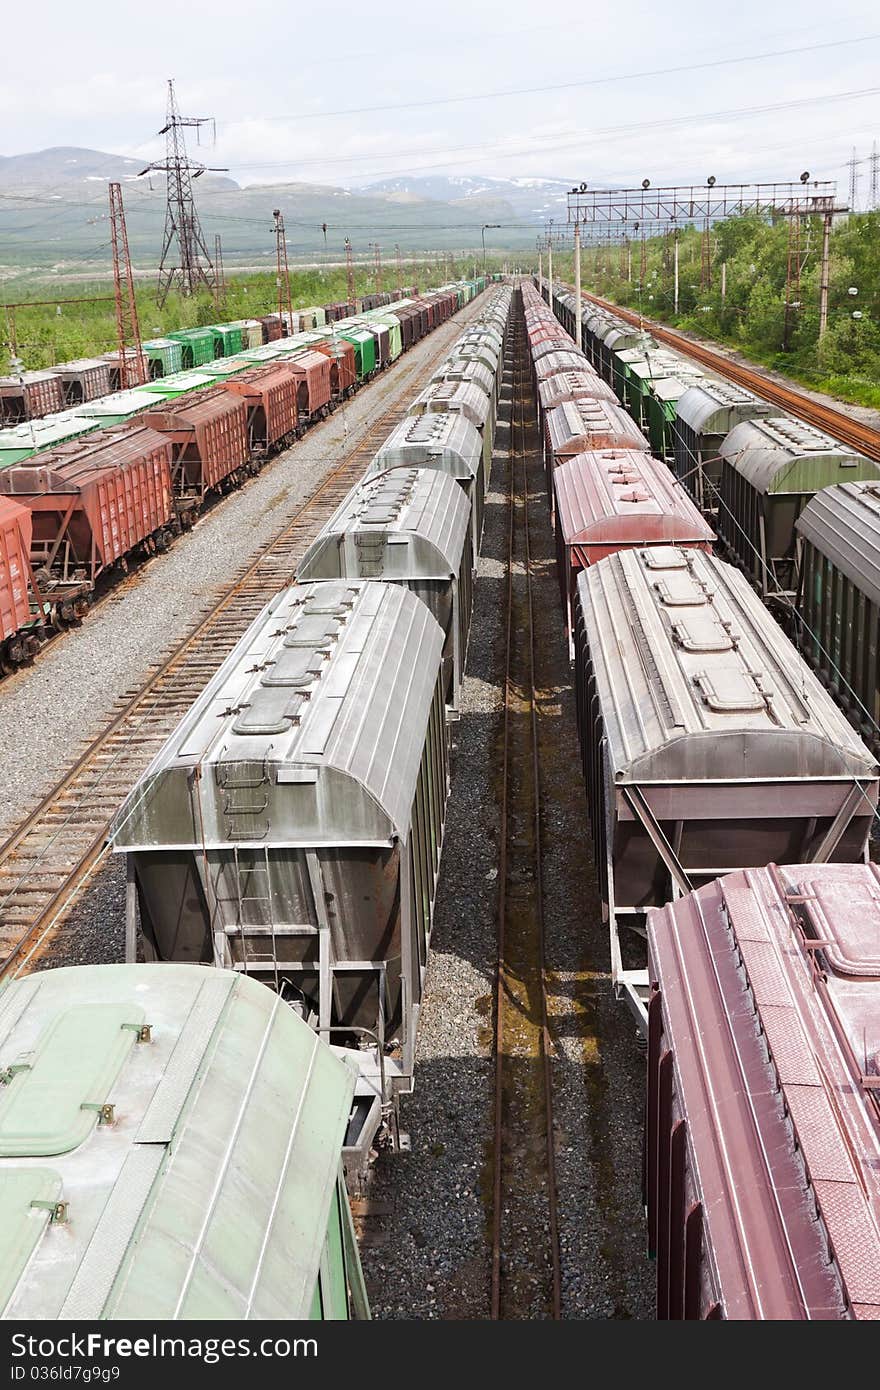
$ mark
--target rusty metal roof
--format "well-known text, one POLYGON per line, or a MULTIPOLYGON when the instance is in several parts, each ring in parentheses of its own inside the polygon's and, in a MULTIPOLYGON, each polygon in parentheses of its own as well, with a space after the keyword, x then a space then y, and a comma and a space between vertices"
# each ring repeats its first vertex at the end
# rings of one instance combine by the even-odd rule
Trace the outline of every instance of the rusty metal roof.
POLYGON ((545 417, 551 454, 564 456, 601 448, 631 448, 649 450, 650 444, 625 410, 614 402, 606 400, 579 399, 565 402, 549 411, 545 417))
POLYGON ((880 934, 880 875, 876 865, 815 864, 738 871, 648 916, 650 977, 659 988, 664 1045, 673 1051, 675 1108, 686 1124, 690 1178, 702 1211, 707 1272, 723 1317, 776 1319, 880 1317, 880 934))
POLYGON ((705 544, 714 540, 714 534, 690 498, 665 465, 642 451, 608 449, 577 454, 561 463, 553 473, 558 523, 566 544, 606 545, 610 543, 652 545, 656 543, 705 544))

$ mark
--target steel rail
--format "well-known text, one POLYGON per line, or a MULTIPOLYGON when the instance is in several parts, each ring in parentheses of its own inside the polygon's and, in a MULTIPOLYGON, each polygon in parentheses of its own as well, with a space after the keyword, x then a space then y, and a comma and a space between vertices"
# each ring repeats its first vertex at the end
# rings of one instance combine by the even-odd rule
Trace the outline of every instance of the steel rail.
POLYGON ((407 410, 413 379, 425 377, 450 346, 449 326, 460 331, 461 320, 457 316, 438 326, 436 349, 425 359, 408 362, 392 384, 391 401, 368 418, 351 448, 287 520, 264 549, 224 586, 193 628, 131 694, 124 696, 105 726, 0 846, 0 979, 15 969, 38 945, 41 951, 50 942, 104 853, 111 819, 132 784, 147 766, 201 690, 272 595, 293 581, 295 566, 308 545, 361 476, 374 453, 407 410))
POLYGON ((544 1130, 551 1279, 550 1307, 553 1319, 561 1318, 561 1266, 559 1241, 552 1070, 553 1051, 549 1025, 540 812, 540 763, 534 641, 532 570, 528 522, 528 485, 525 396, 528 378, 523 369, 524 337, 520 312, 511 336, 513 360, 508 482, 508 542, 504 698, 499 849, 495 1006, 495 1081, 493 1151, 493 1223, 491 1265, 491 1317, 496 1320, 504 1317, 504 1251, 503 1228, 505 1172, 505 1119, 504 1086, 506 1054, 505 1021, 506 1004, 515 982, 509 968, 507 925, 508 899, 507 885, 511 771, 511 716, 517 682, 514 677, 514 576, 516 553, 515 521, 518 490, 521 496, 523 524, 523 567, 526 597, 528 678, 521 692, 529 706, 528 758, 532 780, 534 803, 533 825, 535 902, 534 927, 537 959, 536 982, 540 999, 540 1040, 544 1130))

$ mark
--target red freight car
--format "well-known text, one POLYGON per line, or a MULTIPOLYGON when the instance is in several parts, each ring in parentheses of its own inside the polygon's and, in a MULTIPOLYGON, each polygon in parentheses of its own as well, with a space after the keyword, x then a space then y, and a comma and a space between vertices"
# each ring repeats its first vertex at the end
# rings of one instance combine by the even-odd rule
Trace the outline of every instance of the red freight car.
POLYGON ((247 405, 243 399, 219 387, 184 395, 168 402, 160 409, 148 411, 141 417, 144 423, 164 435, 173 444, 172 485, 175 497, 186 503, 201 502, 209 492, 237 479, 249 463, 247 405))
POLYGON ((658 1317, 792 1320, 880 1319, 880 950, 880 875, 876 865, 812 863, 800 866, 739 870, 648 915, 650 998, 645 1166, 649 1247, 656 1256, 658 1317))
POLYGON ((150 365, 148 355, 143 352, 139 353, 133 348, 126 348, 125 353, 125 380, 120 365, 120 355, 118 351, 105 354, 103 359, 107 362, 109 369, 110 388, 111 392, 132 388, 150 381, 150 365))
POLYGON ((61 381, 56 372, 46 371, 23 372, 20 376, 0 377, 0 424, 14 424, 27 420, 46 416, 63 408, 63 394, 61 381))
POLYGON ((540 390, 540 383, 564 371, 584 371, 589 365, 587 358, 572 343, 568 347, 540 357, 533 365, 535 380, 540 390))
POLYGON ((354 346, 351 342, 340 338, 329 338, 312 343, 313 349, 327 357, 330 363, 330 373, 331 393, 333 401, 342 399, 352 394, 357 386, 356 356, 354 346))
POLYGON ((297 381, 285 366, 278 364, 246 371, 229 378, 222 383, 223 389, 242 397, 247 404, 249 445, 252 454, 263 455, 287 439, 292 439, 297 430, 297 381))
MULTIPOLYGON (((0 472, 0 490, 30 508, 33 530, 29 556, 44 595, 53 601, 71 601, 89 591, 100 573, 138 551, 148 552, 169 538, 174 519, 171 491, 171 447, 167 439, 142 424, 132 428, 109 429, 66 444, 0 472)), ((76 610, 63 610, 63 617, 73 617, 76 610)))
POLYGON ((105 359, 82 359, 59 364, 55 369, 62 383, 64 406, 73 406, 96 399, 111 392, 110 365, 105 359))
POLYGON ((544 438, 548 496, 553 494, 552 470, 564 459, 581 453, 607 449, 642 450, 649 453, 650 445, 626 411, 615 402, 607 400, 581 399, 564 403, 546 412, 544 419, 544 438))
POLYGON ((389 313, 393 314, 399 321, 401 329, 401 339, 403 351, 409 349, 420 336, 420 312, 414 305, 397 306, 392 304, 389 308, 389 313))
POLYGON ((601 378, 585 361, 580 368, 564 368, 538 382, 538 397, 541 411, 545 412, 565 402, 585 399, 618 401, 612 387, 601 378))
POLYGON ((31 622, 31 597, 39 601, 29 559, 32 531, 31 513, 27 507, 7 497, 0 496, 0 669, 7 671, 24 661, 38 644, 31 635, 22 630, 31 622))
POLYGON ((570 651, 573 660, 572 612, 579 571, 622 549, 672 544, 711 551, 715 536, 699 510, 665 465, 639 450, 601 450, 579 454, 563 461, 553 473, 557 567, 570 651))
POLYGON ((259 317, 258 321, 261 326, 264 345, 269 342, 276 341, 284 336, 284 326, 279 312, 259 317))
POLYGON ((282 359, 284 366, 293 373, 297 384, 297 404, 299 419, 301 424, 327 415, 332 397, 330 361, 323 353, 310 349, 305 349, 282 359))

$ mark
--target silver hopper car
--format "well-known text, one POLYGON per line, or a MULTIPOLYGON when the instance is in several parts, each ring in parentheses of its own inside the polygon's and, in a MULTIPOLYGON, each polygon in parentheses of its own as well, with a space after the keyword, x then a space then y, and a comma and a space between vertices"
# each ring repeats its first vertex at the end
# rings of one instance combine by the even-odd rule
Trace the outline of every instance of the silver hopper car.
POLYGON ((449 746, 443 700, 442 631, 424 603, 403 586, 352 581, 293 586, 273 599, 220 668, 123 804, 110 831, 114 850, 128 855, 129 887, 128 955, 133 960, 139 931, 147 959, 210 963, 256 977, 276 989, 332 1043, 359 1048, 362 1145, 369 1144, 384 1104, 411 1087, 416 1033, 443 835, 449 775, 449 746))
POLYGON ((643 945, 628 928, 643 936, 646 912, 725 873, 768 863, 855 862, 863 858, 878 797, 878 764, 738 570, 705 553, 666 546, 618 553, 589 568, 579 576, 575 628, 578 723, 603 905, 610 929, 612 973, 616 991, 630 1002, 644 1027, 647 982, 643 945))
POLYGON ((348 495, 308 549, 297 569, 298 582, 343 578, 372 579, 403 583, 424 601, 444 630, 444 694, 451 715, 457 715, 459 693, 464 670, 473 596, 473 552, 468 501, 459 485, 447 475, 430 469, 398 468, 362 480, 348 495))

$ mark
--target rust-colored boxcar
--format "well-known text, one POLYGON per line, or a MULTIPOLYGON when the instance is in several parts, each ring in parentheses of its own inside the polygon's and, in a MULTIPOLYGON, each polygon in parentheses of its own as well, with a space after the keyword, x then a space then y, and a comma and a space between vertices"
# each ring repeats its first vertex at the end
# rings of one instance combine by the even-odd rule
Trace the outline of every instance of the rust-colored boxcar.
POLYGON ((145 352, 138 353, 134 348, 126 348, 125 353, 125 378, 124 381, 119 351, 104 353, 104 359, 108 365, 111 392, 132 388, 150 381, 150 364, 148 356, 145 352))
POLYGON ((172 483, 175 497, 201 501, 207 493, 217 488, 249 463, 247 403, 241 398, 219 387, 180 396, 159 409, 147 412, 142 418, 145 423, 165 436, 173 444, 172 483))
POLYGON ((72 406, 84 403, 110 393, 112 389, 109 363, 103 359, 82 359, 59 364, 55 369, 61 381, 64 405, 72 406))
POLYGON ((544 419, 544 437, 548 495, 553 496, 553 470, 565 459, 581 453, 607 449, 640 450, 649 452, 650 444, 625 410, 613 401, 582 398, 564 403, 546 412, 544 419))
POLYGON ((649 1247, 656 1260, 659 1319, 822 1320, 880 1319, 880 1176, 876 1157, 880 1148, 878 1021, 880 1017, 880 875, 875 865, 813 863, 738 870, 648 915, 650 994, 645 1162, 649 1247))
POLYGON ((14 424, 26 420, 44 417, 63 408, 63 393, 61 381, 57 373, 50 371, 24 372, 21 376, 0 377, 0 424, 14 424))
POLYGON ((260 317, 258 321, 261 325, 263 342, 266 343, 279 340, 284 334, 284 326, 279 313, 273 313, 260 317))
POLYGON ((716 536, 697 508, 664 464, 639 450, 606 450, 581 453, 561 462, 553 474, 557 568, 570 653, 573 659, 572 613, 580 571, 621 550, 643 546, 676 545, 711 551, 716 536))
POLYGON ((297 381, 282 363, 237 373, 223 382, 223 389, 243 398, 247 404, 248 416, 248 436, 251 452, 265 453, 287 437, 295 434, 297 426, 297 381))
POLYGON ((31 513, 27 507, 8 497, 0 496, 0 653, 6 656, 9 639, 13 639, 30 617, 29 567, 32 527, 31 513))
POLYGON ((29 555, 42 589, 47 584, 51 592, 61 586, 90 586, 102 572, 169 528, 174 520, 171 487, 172 448, 167 438, 141 424, 135 427, 106 430, 69 443, 0 472, 0 490, 30 508, 33 530, 29 555))
POLYGON ((294 375, 297 385, 297 404, 299 420, 301 424, 325 415, 332 398, 330 361, 323 353, 310 349, 305 349, 282 359, 284 365, 294 375))
POLYGON ((330 363, 330 379, 332 400, 339 400, 351 394, 357 386, 356 354, 353 344, 347 340, 339 338, 328 338, 315 342, 312 346, 315 351, 327 357, 330 363))

